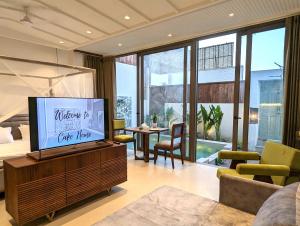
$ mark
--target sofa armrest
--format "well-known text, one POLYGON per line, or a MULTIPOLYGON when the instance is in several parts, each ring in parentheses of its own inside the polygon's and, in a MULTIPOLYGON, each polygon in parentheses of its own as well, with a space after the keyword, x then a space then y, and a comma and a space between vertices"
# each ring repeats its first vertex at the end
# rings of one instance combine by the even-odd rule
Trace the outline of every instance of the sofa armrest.
POLYGON ((236 151, 227 151, 223 150, 218 152, 218 158, 220 159, 224 159, 241 160, 259 160, 260 158, 260 157, 259 153, 255 152, 236 151))
POLYGON ((271 176, 288 176, 290 172, 290 168, 287 166, 283 165, 279 165, 261 164, 238 164, 236 168, 236 171, 240 174, 254 175, 271 176))
POLYGON ((219 202, 227 206, 247 212, 252 214, 256 214, 266 199, 279 189, 282 187, 280 186, 266 183, 247 179, 228 175, 221 175, 220 180, 220 187, 219 202))

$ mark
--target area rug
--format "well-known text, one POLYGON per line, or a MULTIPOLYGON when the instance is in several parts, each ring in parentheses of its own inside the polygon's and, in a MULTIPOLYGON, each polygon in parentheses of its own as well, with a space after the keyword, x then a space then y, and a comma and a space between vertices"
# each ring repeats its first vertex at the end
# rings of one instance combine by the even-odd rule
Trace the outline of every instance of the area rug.
POLYGON ((102 220, 94 224, 94 226, 178 226, 208 225, 219 226, 219 225, 242 226, 252 225, 254 217, 253 215, 228 207, 206 198, 198 196, 176 188, 168 186, 163 186, 146 195, 102 220))

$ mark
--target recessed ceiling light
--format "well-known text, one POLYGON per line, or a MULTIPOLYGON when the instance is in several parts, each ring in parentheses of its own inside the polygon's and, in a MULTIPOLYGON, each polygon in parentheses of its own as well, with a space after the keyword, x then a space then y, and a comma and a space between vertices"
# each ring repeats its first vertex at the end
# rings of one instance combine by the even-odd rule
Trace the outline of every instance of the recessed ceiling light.
POLYGON ((59 41, 60 44, 64 44, 64 41, 59 41))
POLYGON ((170 33, 169 32, 168 37, 172 37, 173 35, 174 34, 170 33))
POLYGON ((124 17, 125 20, 130 20, 130 16, 126 15, 124 17))
POLYGON ((118 46, 121 47, 122 45, 122 43, 118 43, 118 46))
POLYGON ((93 32, 89 30, 86 31, 87 34, 91 34, 93 32))
POLYGON ((230 13, 229 15, 228 13, 229 17, 233 17, 234 15, 234 13, 230 13))

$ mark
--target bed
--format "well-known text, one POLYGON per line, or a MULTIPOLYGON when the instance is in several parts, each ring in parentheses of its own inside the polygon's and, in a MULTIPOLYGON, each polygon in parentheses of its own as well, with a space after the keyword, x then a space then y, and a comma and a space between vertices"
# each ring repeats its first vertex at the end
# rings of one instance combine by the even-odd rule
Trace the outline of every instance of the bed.
POLYGON ((0 192, 4 192, 4 183, 3 164, 3 160, 16 157, 23 156, 27 153, 30 152, 30 143, 29 138, 25 139, 22 139, 22 135, 20 130, 19 127, 21 125, 27 125, 29 124, 29 120, 28 115, 24 114, 18 114, 20 115, 16 115, 9 119, 1 123, 0 122, 0 127, 11 127, 12 129, 12 134, 14 139, 13 143, 0 144, 0 192))

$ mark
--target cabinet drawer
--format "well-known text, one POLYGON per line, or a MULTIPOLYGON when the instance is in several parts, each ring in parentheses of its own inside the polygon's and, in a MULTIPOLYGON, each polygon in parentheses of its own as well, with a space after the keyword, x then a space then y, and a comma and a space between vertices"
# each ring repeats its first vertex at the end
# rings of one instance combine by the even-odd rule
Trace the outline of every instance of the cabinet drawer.
POLYGON ((92 152, 84 153, 73 156, 66 158, 66 171, 75 170, 80 168, 85 167, 89 165, 97 165, 97 163, 100 167, 101 153, 98 151, 94 151, 92 152))
POLYGON ((121 183, 125 182, 127 179, 127 159, 123 157, 119 157, 121 158, 117 158, 107 161, 102 164, 101 171, 101 179, 102 187, 106 189, 114 186, 121 183))
POLYGON ((64 207, 66 204, 65 179, 65 173, 59 174, 33 181, 18 185, 17 184, 18 207, 18 214, 20 223, 24 223, 39 217, 47 214, 64 207))
POLYGON ((102 164, 110 160, 117 158, 124 158, 126 159, 127 154, 126 149, 126 145, 121 145, 112 149, 108 148, 101 151, 101 164, 102 164))
POLYGON ((67 200, 67 204, 71 204, 91 196, 100 192, 103 190, 102 187, 100 179, 101 179, 101 172, 100 165, 98 164, 95 164, 73 170, 66 173, 66 178, 67 200))

